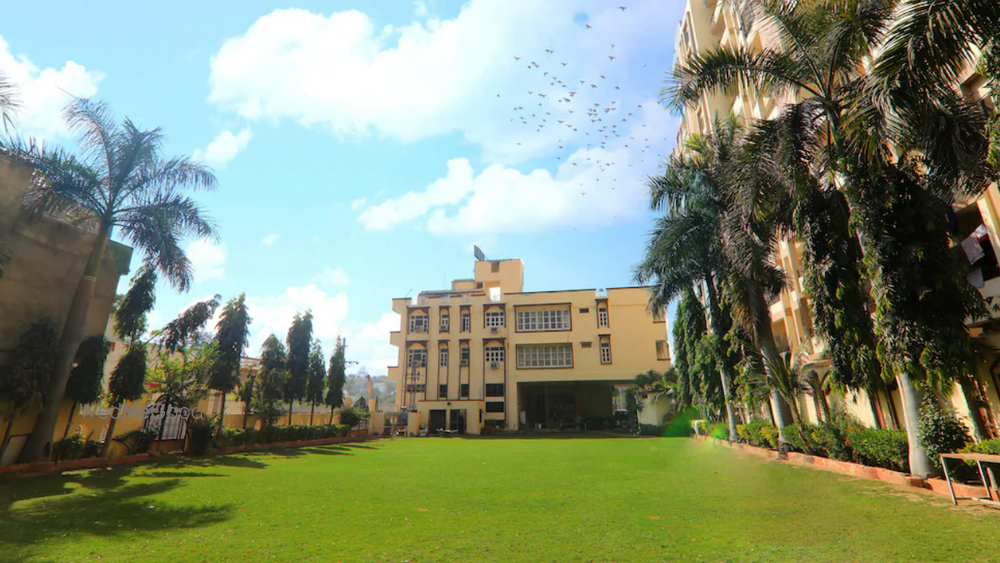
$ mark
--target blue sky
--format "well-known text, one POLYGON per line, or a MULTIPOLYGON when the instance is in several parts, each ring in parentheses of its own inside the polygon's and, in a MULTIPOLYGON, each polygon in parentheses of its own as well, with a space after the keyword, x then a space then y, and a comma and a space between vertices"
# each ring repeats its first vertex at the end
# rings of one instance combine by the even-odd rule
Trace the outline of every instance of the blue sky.
POLYGON ((152 324, 164 324, 191 303, 219 292, 226 299, 246 291, 254 319, 251 355, 270 331, 283 337, 292 313, 310 308, 316 317, 316 332, 328 352, 337 333, 348 337, 349 357, 377 376, 396 360, 387 332, 398 327, 389 299, 447 286, 452 278, 471 277, 474 243, 492 258, 523 258, 526 290, 630 286, 631 266, 639 259, 652 215, 646 210, 644 182, 673 147, 679 120, 655 103, 673 56, 673 35, 685 4, 680 0, 630 1, 623 12, 617 2, 577 0, 526 0, 293 2, 114 2, 61 4, 58 10, 33 2, 7 7, 0 29, 0 67, 21 86, 24 108, 16 123, 22 133, 73 146, 58 113, 68 94, 103 99, 120 115, 167 132, 167 153, 191 154, 216 168, 220 189, 198 197, 220 226, 221 242, 188 241, 197 276, 191 292, 181 295, 161 286, 152 324))

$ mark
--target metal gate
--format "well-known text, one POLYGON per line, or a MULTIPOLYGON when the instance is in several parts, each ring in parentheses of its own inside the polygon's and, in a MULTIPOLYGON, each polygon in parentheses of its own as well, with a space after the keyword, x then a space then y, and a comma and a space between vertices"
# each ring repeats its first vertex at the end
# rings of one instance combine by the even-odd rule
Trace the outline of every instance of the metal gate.
POLYGON ((154 404, 149 407, 150 413, 143 423, 143 429, 152 431, 163 440, 185 440, 187 427, 185 418, 181 415, 182 409, 173 405, 169 406, 169 411, 164 417, 164 412, 166 404, 166 397, 161 396, 154 404), (163 427, 162 436, 160 433, 161 424, 163 427))

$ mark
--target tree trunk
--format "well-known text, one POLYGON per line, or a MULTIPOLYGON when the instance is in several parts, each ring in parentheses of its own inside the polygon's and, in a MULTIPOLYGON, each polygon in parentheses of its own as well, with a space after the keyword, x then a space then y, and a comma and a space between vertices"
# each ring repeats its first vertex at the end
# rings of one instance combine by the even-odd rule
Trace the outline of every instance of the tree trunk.
POLYGON ((3 439, 0 443, 0 458, 3 454, 7 447, 7 443, 11 435, 14 421, 15 419, 15 409, 12 407, 7 416, 7 423, 3 439))
POLYGON ((968 407, 970 419, 973 424, 975 435, 977 441, 988 439, 989 433, 982 415, 981 408, 982 404, 976 384, 975 377, 968 374, 965 374, 957 379, 961 388, 968 407))
POLYGON ((226 398, 226 391, 220 391, 221 397, 220 418, 217 436, 221 437, 224 425, 225 412, 226 398))
POLYGON ((43 407, 37 418, 32 432, 19 458, 22 463, 41 461, 45 459, 45 449, 51 442, 55 431, 55 427, 64 396, 66 387, 76 354, 83 337, 84 326, 96 286, 96 280, 110 237, 110 230, 102 225, 98 232, 83 274, 79 281, 68 312, 60 341, 60 351, 57 357, 50 385, 45 396, 43 407))
POLYGON ((310 428, 313 424, 313 422, 315 407, 315 403, 311 403, 310 418, 309 424, 310 428))
POLYGON ((62 440, 64 440, 68 437, 68 433, 71 427, 72 422, 74 417, 74 414, 78 406, 78 402, 74 401, 69 415, 62 440))
POLYGON ((170 397, 168 396, 164 403, 164 408, 160 422, 157 438, 158 442, 163 440, 163 436, 165 429, 166 422, 169 415, 170 403, 170 397))
POLYGON ((111 408, 111 416, 103 445, 101 451, 100 457, 107 458, 110 453, 110 448, 113 438, 114 431, 117 421, 117 415, 115 414, 116 410, 119 414, 121 411, 121 407, 123 403, 119 403, 119 404, 111 408))
POLYGON ((335 410, 332 406, 331 408, 330 413, 330 420, 329 425, 333 425, 334 411, 335 410))
POLYGON ((290 401, 289 404, 289 408, 288 425, 291 426, 292 424, 293 409, 293 405, 294 401, 290 401))
POLYGON ((778 391, 777 388, 776 378, 770 367, 772 363, 776 364, 782 360, 777 351, 777 347, 768 331, 764 338, 761 338, 761 352, 764 357, 764 367, 771 390, 771 400, 774 419, 779 432, 779 445, 785 444, 786 440, 783 429, 788 425, 792 417, 789 406, 778 391))
POLYGON ((726 348, 722 326, 723 321, 721 308, 718 303, 713 273, 708 272, 705 277, 712 327, 721 348, 718 352, 722 365, 719 374, 726 410, 728 426, 729 442, 737 441, 736 417, 733 403, 730 396, 729 382, 731 379, 728 372, 728 352, 726 348))
POLYGON ((915 476, 925 478, 935 473, 935 469, 925 449, 920 443, 918 432, 918 412, 922 397, 922 392, 914 386, 909 374, 901 372, 897 377, 902 400, 905 427, 908 440, 910 473, 915 476))

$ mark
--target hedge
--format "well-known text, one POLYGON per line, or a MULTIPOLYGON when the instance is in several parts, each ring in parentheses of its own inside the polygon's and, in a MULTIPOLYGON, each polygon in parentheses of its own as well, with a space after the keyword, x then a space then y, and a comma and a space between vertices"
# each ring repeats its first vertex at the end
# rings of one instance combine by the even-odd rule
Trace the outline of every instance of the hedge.
POLYGON ((872 465, 907 473, 909 472, 908 459, 908 439, 905 431, 867 428, 857 428, 848 432, 848 442, 855 453, 858 461, 867 465, 872 465))

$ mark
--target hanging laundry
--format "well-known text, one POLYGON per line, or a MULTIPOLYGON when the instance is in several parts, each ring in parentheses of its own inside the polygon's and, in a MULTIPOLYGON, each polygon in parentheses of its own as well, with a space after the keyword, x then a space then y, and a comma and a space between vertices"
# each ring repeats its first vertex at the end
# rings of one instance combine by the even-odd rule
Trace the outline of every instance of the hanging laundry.
POLYGON ((985 256, 985 253, 980 243, 979 238, 975 233, 962 241, 961 245, 970 264, 973 264, 985 256))

